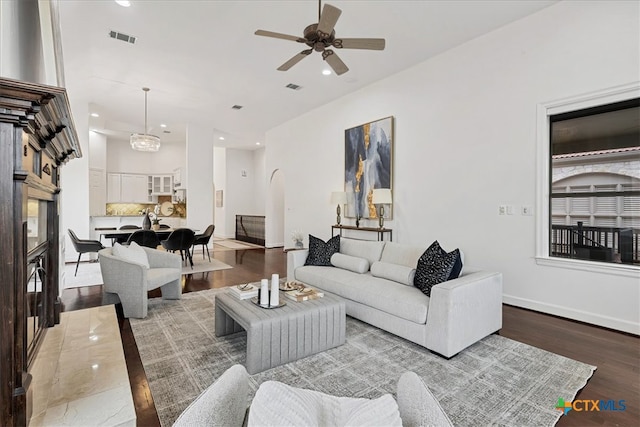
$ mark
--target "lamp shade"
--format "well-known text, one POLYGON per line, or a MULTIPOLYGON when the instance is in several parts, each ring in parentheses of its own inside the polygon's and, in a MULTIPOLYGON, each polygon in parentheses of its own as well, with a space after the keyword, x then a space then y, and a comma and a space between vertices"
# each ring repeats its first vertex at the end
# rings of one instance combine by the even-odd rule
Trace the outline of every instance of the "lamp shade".
POLYGON ((343 205, 347 203, 347 196, 346 192, 342 191, 331 192, 331 201, 330 199, 331 204, 339 205, 343 205))
POLYGON ((372 203, 375 204, 392 204, 392 196, 391 189, 375 189, 373 190, 372 199, 372 203))

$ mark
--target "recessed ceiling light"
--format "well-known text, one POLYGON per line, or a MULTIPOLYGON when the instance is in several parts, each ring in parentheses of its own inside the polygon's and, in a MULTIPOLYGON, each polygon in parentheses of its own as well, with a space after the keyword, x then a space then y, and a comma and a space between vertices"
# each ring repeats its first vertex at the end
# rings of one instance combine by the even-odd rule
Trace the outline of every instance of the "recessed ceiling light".
POLYGON ((166 128, 168 126, 165 124, 160 124, 161 129, 162 128, 166 128))
POLYGON ((331 71, 327 69, 326 69, 322 71, 322 74, 325 75, 330 75, 331 73, 331 71))
POLYGON ((256 142, 256 145, 261 145, 261 143, 260 142, 256 142))
POLYGON ((97 117, 95 118, 99 117, 99 114, 97 113, 91 113, 92 118, 93 117, 97 117))
POLYGON ((131 4, 129 0, 115 0, 116 3, 121 6, 125 7, 129 7, 131 4))
POLYGON ((225 140, 225 138, 221 136, 220 135, 219 140, 225 140))

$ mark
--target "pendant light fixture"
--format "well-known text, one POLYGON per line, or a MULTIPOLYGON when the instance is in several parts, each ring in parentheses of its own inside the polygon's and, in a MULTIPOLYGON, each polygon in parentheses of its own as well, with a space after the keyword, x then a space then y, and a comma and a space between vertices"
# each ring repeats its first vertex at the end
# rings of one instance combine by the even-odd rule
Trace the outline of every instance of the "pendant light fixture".
POLYGON ((154 152, 159 151, 160 145, 160 138, 157 136, 148 134, 147 121, 147 95, 150 89, 145 87, 141 89, 145 92, 145 111, 144 132, 146 133, 140 134, 136 133, 131 135, 130 140, 131 147, 135 150, 139 151, 154 152))

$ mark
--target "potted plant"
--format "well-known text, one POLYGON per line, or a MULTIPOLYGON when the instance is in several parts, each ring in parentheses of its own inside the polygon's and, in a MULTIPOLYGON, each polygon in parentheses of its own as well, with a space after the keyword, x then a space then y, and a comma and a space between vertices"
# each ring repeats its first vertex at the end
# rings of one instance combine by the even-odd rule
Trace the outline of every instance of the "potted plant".
POLYGON ((151 228, 155 231, 159 230, 160 226, 160 219, 156 216, 154 216, 154 218, 152 220, 151 228))

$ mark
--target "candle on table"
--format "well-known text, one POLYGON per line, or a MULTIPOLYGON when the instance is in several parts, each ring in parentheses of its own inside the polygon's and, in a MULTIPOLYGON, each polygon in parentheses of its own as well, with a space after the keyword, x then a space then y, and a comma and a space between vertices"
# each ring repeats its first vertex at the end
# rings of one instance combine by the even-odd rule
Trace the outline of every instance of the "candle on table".
POLYGON ((269 305, 269 286, 268 279, 262 279, 261 281, 260 296, 260 302, 259 300, 260 305, 269 305))
POLYGON ((278 306, 279 304, 279 275, 277 274, 272 274, 271 283, 271 288, 270 305, 273 306, 278 306))

